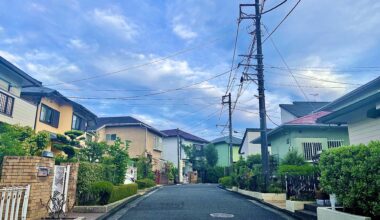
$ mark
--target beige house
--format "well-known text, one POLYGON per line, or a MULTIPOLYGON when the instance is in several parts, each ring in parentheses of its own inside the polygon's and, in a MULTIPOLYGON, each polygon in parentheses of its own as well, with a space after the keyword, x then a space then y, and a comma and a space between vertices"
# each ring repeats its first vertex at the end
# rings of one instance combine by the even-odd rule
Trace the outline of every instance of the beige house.
POLYGON ((111 145, 118 137, 123 142, 130 141, 129 146, 129 156, 132 158, 137 158, 140 156, 144 156, 152 158, 153 171, 160 170, 163 166, 164 160, 162 159, 163 143, 163 139, 166 135, 158 130, 132 117, 128 116, 121 117, 102 117, 98 118, 97 123, 94 129, 96 130, 98 141, 105 141, 111 145))
POLYGON ((10 124, 17 124, 23 126, 28 126, 33 128, 35 124, 36 110, 37 108, 34 104, 27 101, 20 97, 21 90, 25 87, 36 86, 41 86, 41 82, 40 82, 33 78, 0 56, 0 122, 4 122, 10 124))

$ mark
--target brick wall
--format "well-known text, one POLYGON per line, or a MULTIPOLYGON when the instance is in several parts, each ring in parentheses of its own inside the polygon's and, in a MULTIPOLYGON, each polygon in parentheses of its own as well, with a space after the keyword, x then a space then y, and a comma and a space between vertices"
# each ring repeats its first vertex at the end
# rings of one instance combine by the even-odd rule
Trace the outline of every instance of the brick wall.
POLYGON ((51 195, 53 178, 54 174, 54 160, 49 158, 37 157, 23 157, 9 156, 4 158, 1 179, 0 184, 3 186, 20 186, 29 185, 31 186, 29 199, 27 219, 39 219, 47 216, 47 212, 46 208, 42 206, 41 201, 45 204, 47 203, 51 195), (46 167, 50 170, 50 174, 46 177, 38 177, 38 167, 46 167))

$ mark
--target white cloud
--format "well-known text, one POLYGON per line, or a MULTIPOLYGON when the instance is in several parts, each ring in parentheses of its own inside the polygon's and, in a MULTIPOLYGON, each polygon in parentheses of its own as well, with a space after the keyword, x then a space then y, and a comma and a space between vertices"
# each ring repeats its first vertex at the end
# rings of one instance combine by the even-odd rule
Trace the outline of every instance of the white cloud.
POLYGON ((72 38, 71 40, 70 38, 67 44, 68 47, 81 51, 89 51, 93 52, 97 50, 98 49, 98 45, 91 45, 78 38, 72 38))
POLYGON ((174 24, 173 27, 173 32, 177 35, 183 39, 188 40, 190 40, 195 38, 199 35, 198 34, 190 29, 191 28, 183 24, 174 24))
POLYGON ((6 38, 2 41, 6 44, 14 44, 23 43, 25 39, 21 36, 16 36, 18 37, 8 38, 6 38))
POLYGON ((107 29, 111 30, 119 36, 127 40, 131 40, 132 39, 136 36, 138 32, 137 27, 133 22, 129 20, 123 15, 114 10, 110 9, 103 10, 101 9, 94 9, 90 14, 92 21, 97 25, 103 28, 103 29, 107 29))
POLYGON ((20 56, 10 53, 6 51, 0 50, 0 56, 1 56, 10 62, 15 64, 22 60, 22 58, 20 56))
POLYGON ((29 5, 29 9, 33 11, 39 12, 42 13, 40 12, 45 12, 47 10, 46 7, 40 4, 34 3, 34 2, 29 5))

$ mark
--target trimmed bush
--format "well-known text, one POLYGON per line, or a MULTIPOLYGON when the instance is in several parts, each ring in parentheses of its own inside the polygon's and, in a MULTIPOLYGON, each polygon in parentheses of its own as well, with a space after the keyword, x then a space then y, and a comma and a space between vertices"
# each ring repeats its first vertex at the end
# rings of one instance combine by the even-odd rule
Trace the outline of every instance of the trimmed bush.
POLYGON ((206 183, 218 183, 219 178, 220 178, 224 176, 224 168, 222 167, 208 167, 206 170, 206 174, 203 182, 206 183))
POLYGON ((138 185, 134 183, 130 184, 126 184, 118 186, 114 186, 112 191, 110 199, 108 202, 108 203, 112 203, 136 194, 137 193, 138 185))
POLYGON ((321 184, 324 191, 336 194, 338 200, 346 210, 355 214, 364 215, 373 217, 375 216, 380 217, 380 141, 375 142, 370 142, 367 146, 362 145, 343 147, 328 150, 322 153, 320 158, 321 184))
POLYGON ((145 179, 136 180, 136 184, 138 185, 138 189, 143 189, 155 186, 156 185, 155 181, 154 181, 150 179, 145 178, 145 179))
POLYGON ((227 176, 219 178, 219 181, 218 181, 220 185, 227 188, 231 188, 233 185, 233 178, 230 176, 227 176))
POLYGON ((306 176, 313 175, 316 170, 316 167, 306 164, 308 165, 280 165, 278 171, 278 172, 280 175, 284 175, 286 174, 290 176, 306 176))
POLYGON ((91 185, 91 193, 97 198, 98 204, 103 205, 108 204, 108 200, 109 201, 114 187, 112 183, 107 181, 98 181, 100 182, 95 182, 95 183, 91 185))

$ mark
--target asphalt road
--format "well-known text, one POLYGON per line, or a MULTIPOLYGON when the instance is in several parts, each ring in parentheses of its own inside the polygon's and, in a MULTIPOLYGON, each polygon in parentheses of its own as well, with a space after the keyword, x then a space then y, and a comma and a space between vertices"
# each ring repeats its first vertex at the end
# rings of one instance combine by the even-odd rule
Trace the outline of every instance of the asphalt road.
POLYGON ((215 185, 207 184, 199 184, 195 185, 186 185, 166 186, 152 192, 130 203, 123 208, 108 219, 115 220, 115 219, 132 220, 147 220, 151 219, 158 220, 180 220, 185 219, 187 220, 220 219, 209 215, 215 213, 221 213, 233 215, 231 219, 248 220, 246 219, 262 220, 272 220, 292 219, 292 218, 278 211, 274 210, 236 194, 219 188, 215 185))

